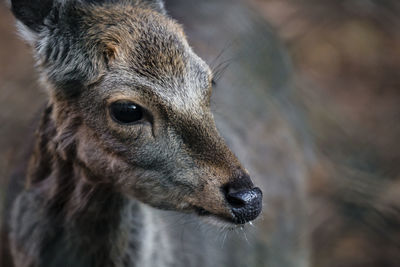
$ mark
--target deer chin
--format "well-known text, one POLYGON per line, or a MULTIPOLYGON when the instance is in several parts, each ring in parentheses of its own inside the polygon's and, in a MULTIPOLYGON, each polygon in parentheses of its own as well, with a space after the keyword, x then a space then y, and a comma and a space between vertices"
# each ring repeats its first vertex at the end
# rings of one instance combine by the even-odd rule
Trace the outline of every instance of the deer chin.
POLYGON ((200 207, 194 207, 195 212, 205 223, 213 225, 221 228, 232 229, 243 226, 243 224, 239 224, 235 223, 233 219, 226 216, 221 215, 212 213, 200 207))

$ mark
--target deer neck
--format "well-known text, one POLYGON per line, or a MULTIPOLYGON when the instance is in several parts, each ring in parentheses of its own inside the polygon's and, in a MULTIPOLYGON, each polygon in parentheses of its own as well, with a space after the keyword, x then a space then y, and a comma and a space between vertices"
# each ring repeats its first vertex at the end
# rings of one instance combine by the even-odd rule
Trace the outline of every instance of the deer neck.
POLYGON ((80 122, 78 118, 72 118, 68 125, 69 129, 60 134, 53 118, 53 106, 48 106, 43 114, 37 136, 36 146, 29 166, 28 185, 28 190, 34 190, 41 196, 45 219, 49 229, 45 233, 42 246, 42 260, 52 266, 123 266, 122 262, 130 262, 126 257, 134 257, 139 245, 137 241, 140 237, 140 233, 143 226, 140 205, 133 200, 129 199, 118 192, 109 184, 97 184, 89 183, 88 180, 93 181, 95 177, 87 180, 85 176, 92 175, 84 165, 77 160, 74 144, 74 140, 64 140, 69 138, 68 133, 74 132, 74 127, 78 127, 80 122))

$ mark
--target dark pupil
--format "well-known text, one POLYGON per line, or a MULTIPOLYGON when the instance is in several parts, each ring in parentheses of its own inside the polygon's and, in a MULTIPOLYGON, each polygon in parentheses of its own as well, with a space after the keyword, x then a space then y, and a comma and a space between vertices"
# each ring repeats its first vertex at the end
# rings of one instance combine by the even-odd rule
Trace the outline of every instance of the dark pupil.
POLYGON ((113 103, 112 103, 110 107, 111 115, 115 121, 125 124, 132 123, 141 119, 142 119, 143 115, 143 111, 142 111, 141 107, 131 102, 122 101, 118 101, 113 103))

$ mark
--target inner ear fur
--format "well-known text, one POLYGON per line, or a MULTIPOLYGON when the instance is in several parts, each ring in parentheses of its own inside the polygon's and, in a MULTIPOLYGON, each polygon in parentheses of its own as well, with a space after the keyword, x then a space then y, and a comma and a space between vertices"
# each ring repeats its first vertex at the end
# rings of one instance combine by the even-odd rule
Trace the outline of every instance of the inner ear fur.
POLYGON ((44 25, 44 20, 50 13, 52 9, 54 1, 52 0, 11 0, 11 9, 15 17, 31 30, 35 32, 39 32, 40 28, 44 25))

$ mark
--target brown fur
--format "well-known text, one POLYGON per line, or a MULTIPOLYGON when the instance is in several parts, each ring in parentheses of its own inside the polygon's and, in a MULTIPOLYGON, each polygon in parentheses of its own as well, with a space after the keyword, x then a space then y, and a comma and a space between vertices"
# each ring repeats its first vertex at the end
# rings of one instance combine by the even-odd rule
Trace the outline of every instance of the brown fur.
POLYGON ((44 84, 49 91, 50 99, 37 134, 37 144, 30 163, 27 186, 14 205, 11 238, 13 256, 17 266, 54 266, 59 264, 79 266, 121 266, 121 258, 134 253, 127 248, 134 238, 123 234, 131 228, 122 214, 132 214, 140 202, 161 209, 208 214, 222 222, 231 222, 235 219, 230 206, 225 197, 224 187, 228 184, 238 184, 237 189, 254 187, 246 171, 218 133, 209 105, 211 90, 211 70, 190 48, 180 26, 164 15, 145 6, 122 3, 94 5, 76 4, 59 7, 58 11, 50 14, 50 20, 55 24, 39 31, 33 44, 44 84), (121 125, 110 118, 109 105, 118 100, 129 100, 143 107, 145 114, 143 120, 134 125, 121 125), (68 255, 71 259, 62 263, 60 258, 68 255), (88 246, 92 247, 84 255, 81 251, 88 246), (73 57, 70 51, 80 53, 73 57))

